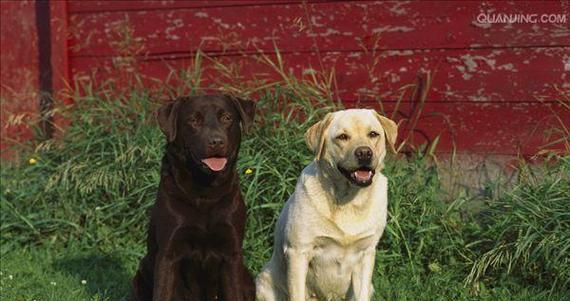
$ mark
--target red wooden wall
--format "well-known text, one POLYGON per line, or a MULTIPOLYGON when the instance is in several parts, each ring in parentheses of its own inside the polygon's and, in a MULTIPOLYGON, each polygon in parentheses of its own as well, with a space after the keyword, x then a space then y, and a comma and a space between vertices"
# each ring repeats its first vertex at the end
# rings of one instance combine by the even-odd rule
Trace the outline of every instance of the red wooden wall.
POLYGON ((0 6, 0 85, 1 125, 0 134, 2 138, 2 150, 9 141, 19 139, 27 139, 31 138, 31 133, 23 123, 18 123, 17 115, 28 118, 37 108, 37 91, 38 87, 37 78, 38 67, 37 44, 34 3, 30 2, 1 1, 0 6))
MULTIPOLYGON (((39 119, 39 99, 40 95, 39 86, 39 59, 38 30, 36 22, 36 2, 31 0, 19 0, 0 1, 0 104, 1 108, 0 123, 0 150, 2 158, 12 157, 8 147, 16 142, 23 142, 33 137, 32 129, 27 125, 31 123, 36 124, 39 119)), ((70 78, 68 60, 67 1, 49 1, 50 19, 51 34, 49 38, 51 46, 51 63, 53 71, 53 86, 56 96, 67 87, 70 78)))
MULTIPOLYGON (((164 80, 172 69, 179 70, 192 64, 198 48, 214 59, 238 67, 243 81, 254 78, 279 77, 267 65, 256 61, 261 51, 274 59, 275 46, 279 47, 285 70, 301 76, 335 69, 337 95, 349 106, 371 106, 377 108, 380 100, 388 114, 392 114, 402 86, 421 81, 425 85, 426 74, 431 74, 432 80, 424 106, 407 101, 399 107, 396 118, 403 121, 404 127, 416 129, 415 142, 420 143, 440 137, 439 150, 445 152, 453 150, 481 153, 506 154, 532 154, 560 136, 550 134, 552 128, 570 124, 569 95, 570 91, 570 4, 566 1, 541 2, 537 1, 502 2, 456 1, 392 2, 369 1, 66 1, 65 8, 68 53, 64 57, 69 67, 68 79, 94 77, 103 80, 134 71, 164 80), (565 15, 565 22, 554 23, 481 24, 476 20, 480 13, 534 14, 565 15), (411 120, 421 111, 417 125, 411 120), (124 43, 126 32, 131 42, 124 43)), ((218 75, 210 65, 205 74, 213 83, 218 75)))

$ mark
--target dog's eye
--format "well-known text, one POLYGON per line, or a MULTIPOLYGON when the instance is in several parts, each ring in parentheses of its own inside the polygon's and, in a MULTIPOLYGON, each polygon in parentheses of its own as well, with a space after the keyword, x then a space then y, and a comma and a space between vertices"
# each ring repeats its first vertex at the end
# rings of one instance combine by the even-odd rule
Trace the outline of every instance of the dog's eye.
POLYGON ((372 131, 369 133, 369 137, 372 138, 374 138, 380 135, 378 134, 380 133, 374 132, 376 131, 372 131))
POLYGON ((351 138, 347 135, 345 134, 341 134, 337 136, 336 139, 344 141, 348 140, 351 138))
POLYGON ((222 114, 220 118, 222 122, 224 122, 228 123, 232 121, 232 116, 229 114, 225 113, 223 114, 222 114))
POLYGON ((187 122, 191 125, 196 126, 200 125, 201 121, 202 121, 201 116, 198 116, 196 115, 189 118, 187 122))

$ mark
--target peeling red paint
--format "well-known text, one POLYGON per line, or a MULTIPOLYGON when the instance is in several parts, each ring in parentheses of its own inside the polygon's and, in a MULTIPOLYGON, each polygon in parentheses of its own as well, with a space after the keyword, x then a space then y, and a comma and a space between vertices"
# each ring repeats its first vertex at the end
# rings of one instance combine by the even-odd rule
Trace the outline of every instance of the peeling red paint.
POLYGON ((37 101, 38 75, 37 38, 35 20, 35 7, 33 2, 0 1, 0 8, 0 47, 1 57, 0 68, 0 90, 1 106, 0 151, 4 151, 13 141, 24 141, 32 137, 32 132, 25 122, 31 119, 39 106, 37 101))
POLYGON ((287 5, 277 4, 258 6, 203 7, 187 6, 169 10, 161 10, 140 16, 137 11, 116 11, 86 14, 74 14, 73 7, 79 7, 78 2, 71 6, 71 23, 75 28, 73 43, 81 43, 90 33, 94 35, 93 42, 73 55, 80 56, 92 56, 111 55, 116 54, 108 43, 109 36, 105 34, 106 25, 114 21, 128 19, 138 36, 148 42, 148 53, 183 53, 196 50, 200 45, 203 51, 236 50, 253 51, 259 49, 272 52, 275 40, 283 52, 312 50, 317 37, 318 48, 322 51, 338 50, 353 51, 364 48, 393 49, 429 49, 549 46, 569 45, 570 31, 567 25, 550 23, 540 24, 491 24, 487 27, 474 26, 478 13, 490 11, 527 14, 532 13, 561 13, 565 12, 562 2, 531 3, 527 2, 492 2, 487 4, 475 1, 454 2, 450 1, 398 2, 325 2, 287 5), (176 35, 180 39, 167 39, 166 35, 176 35), (172 26, 172 20, 179 20, 179 26, 172 26), (230 35, 235 38, 229 40, 219 38, 230 35), (407 14, 399 13, 403 8, 407 14))
MULTIPOLYGON (((535 154, 537 148, 545 148, 551 142, 561 138, 560 133, 552 130, 559 127, 558 121, 553 111, 557 112, 558 116, 564 120, 570 121, 570 110, 566 109, 560 104, 555 103, 544 105, 540 103, 463 103, 459 105, 455 103, 433 103, 425 106, 413 135, 413 142, 417 145, 433 142, 435 138, 439 135, 438 147, 440 151, 451 150, 455 148, 461 151, 467 150, 474 153, 480 153, 509 154, 513 155, 522 154, 535 154)), ((409 120, 402 114, 397 114, 396 120, 401 120, 400 138, 406 137, 409 133, 409 120)), ((392 116, 395 104, 389 103, 384 105, 385 111, 388 116, 392 116)), ((413 112, 409 104, 404 104, 399 108, 399 112, 413 112)), ((360 103, 359 107, 378 107, 372 103, 360 103)))
MULTIPOLYGON (((392 51, 380 52, 378 66, 372 70, 373 57, 367 52, 333 52, 317 54, 313 53, 282 53, 283 62, 298 76, 306 75, 309 70, 321 71, 320 59, 325 70, 335 69, 337 82, 339 86, 339 97, 346 101, 367 100, 395 101, 399 96, 399 88, 414 81, 418 73, 431 71, 434 75, 428 102, 534 102, 539 95, 547 102, 554 102, 559 94, 554 87, 561 87, 565 84, 563 56, 570 48, 547 48, 552 55, 543 55, 543 48, 526 48, 516 53, 504 51, 498 54, 489 49, 468 50, 462 49, 427 51, 392 52, 392 51), (527 60, 528 64, 523 64, 522 60, 527 60)), ((164 78, 172 71, 168 66, 181 68, 190 64, 192 58, 188 56, 174 56, 150 57, 139 62, 142 71, 157 78, 164 78)), ((253 54, 250 59, 239 56, 222 56, 216 57, 223 62, 239 63, 244 66, 241 71, 244 76, 259 74, 263 73, 273 75, 273 79, 278 79, 278 75, 265 64, 258 63, 253 54)), ((75 74, 88 73, 93 69, 108 70, 112 73, 112 60, 107 57, 80 57, 71 59, 75 74)), ((205 76, 215 78, 217 73, 205 71, 205 76)), ((102 77, 111 75, 102 73, 102 77)))

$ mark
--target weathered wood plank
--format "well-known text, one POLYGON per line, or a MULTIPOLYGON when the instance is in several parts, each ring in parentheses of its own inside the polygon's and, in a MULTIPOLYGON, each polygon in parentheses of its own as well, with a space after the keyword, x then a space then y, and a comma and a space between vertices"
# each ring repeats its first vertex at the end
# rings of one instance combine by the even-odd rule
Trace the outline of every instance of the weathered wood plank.
MULTIPOLYGON (((437 1, 417 2, 346 2, 295 4, 277 4, 258 6, 242 6, 195 8, 176 8, 176 4, 169 10, 144 10, 81 14, 70 14, 70 25, 73 29, 71 42, 74 56, 91 56, 112 55, 117 53, 117 42, 123 38, 126 24, 133 30, 132 34, 145 53, 153 54, 168 53, 187 53, 200 48, 207 51, 253 51, 259 49, 272 51, 275 43, 285 52, 306 51, 318 48, 323 51, 352 51, 364 49, 416 49, 563 46, 570 46, 569 16, 565 23, 479 24, 476 17, 483 12, 507 12, 511 14, 562 14, 566 11, 562 1, 548 1, 538 5, 533 1, 505 2, 487 2, 469 1, 461 2, 437 1)), ((137 8, 139 3, 130 2, 122 6, 137 8)))
POLYGON ((1 105, 0 128, 0 157, 5 158, 14 157, 15 153, 6 153, 8 147, 19 141, 25 141, 33 137, 33 133, 27 122, 32 121, 38 112, 38 51, 35 12, 35 3, 30 1, 25 2, 5 1, 0 1, 0 91, 1 105))
MULTIPOLYGON (((422 106, 409 100, 400 103, 398 111, 394 113, 396 102, 392 99, 386 99, 380 102, 360 101, 345 98, 345 104, 350 107, 374 108, 378 110, 382 107, 386 115, 402 122, 400 134, 401 138, 407 137, 412 128, 413 144, 417 146, 426 143, 431 143, 439 136, 438 152, 465 151, 480 153, 507 154, 534 154, 545 147, 550 142, 559 138, 554 129, 562 127, 557 122, 561 119, 566 125, 570 124, 570 110, 556 102, 548 102, 542 103, 532 99, 526 102, 519 101, 511 102, 483 102, 471 101, 467 98, 466 102, 441 102, 430 96, 427 103, 422 106), (556 120, 555 113, 561 118, 556 120), (418 117, 417 123, 413 122, 418 117)), ((168 73, 163 63, 153 62, 144 62, 139 67, 138 71, 149 72, 154 75, 160 72, 168 73)), ((559 144, 547 147, 551 149, 563 149, 563 145, 559 144)), ((207 76, 215 77, 215 72, 209 70, 207 76)), ((99 72, 102 78, 117 78, 103 75, 99 72)), ((176 61, 178 67, 182 65, 182 61, 176 61)), ((243 78, 235 78, 236 81, 243 81, 243 78)), ((95 65, 95 61, 91 61, 91 66, 95 65)), ((187 60, 184 64, 191 63, 187 60)), ((252 65, 251 61, 246 65, 252 65)))
POLYGON ((160 0, 162 1, 152 0, 137 1, 134 4, 132 0, 100 0, 96 1, 72 0, 69 3, 69 9, 70 13, 90 13, 101 12, 124 11, 157 10, 169 9, 192 8, 217 7, 261 5, 296 3, 303 2, 300 0, 218 0, 214 1, 200 0, 160 0))
MULTIPOLYGON (((532 155, 545 148, 563 150, 565 146, 561 143, 553 145, 548 144, 561 138, 560 132, 561 126, 555 114, 562 120, 570 123, 570 111, 559 104, 546 104, 536 103, 464 103, 460 104, 442 103, 428 103, 421 111, 406 104, 400 106, 398 112, 393 115, 394 103, 388 103, 384 104, 386 115, 400 122, 400 140, 406 138, 412 130, 411 141, 414 145, 428 144, 433 142, 439 135, 438 152, 465 151, 476 153, 513 154, 523 154, 532 155), (420 116, 416 124, 414 121, 416 116, 420 116)), ((368 103, 360 103, 358 107, 374 108, 380 110, 378 104, 368 103)))
MULTIPOLYGON (((461 49, 413 51, 383 51, 376 56, 371 53, 359 52, 334 52, 317 54, 313 53, 294 53, 282 54, 285 73, 291 72, 298 77, 309 78, 311 73, 322 71, 321 66, 327 71, 334 68, 336 76, 337 93, 343 100, 350 101, 380 99, 386 101, 393 101, 399 98, 401 87, 415 82, 417 75, 429 72, 433 73, 433 80, 427 101, 450 102, 527 102, 541 100, 553 103, 560 94, 555 88, 570 89, 569 73, 565 69, 569 59, 570 48, 566 48, 530 48, 465 50, 461 49)), ((234 56, 222 56, 215 59, 220 62, 229 66, 236 66, 241 76, 235 75, 228 80, 242 81, 251 78, 279 80, 278 74, 268 64, 258 62, 259 56, 242 57, 234 56)), ((172 69, 179 70, 191 64, 192 58, 172 56, 142 58, 135 66, 144 74, 160 79, 165 79, 172 69)), ((105 57, 75 57, 71 62, 74 74, 85 74, 95 70, 99 78, 112 78, 117 71, 126 67, 119 67, 122 60, 105 57)), ((220 76, 206 60, 204 73, 207 84, 220 76)), ((276 62, 275 55, 269 56, 276 62)))
POLYGON ((69 99, 62 96, 60 92, 68 90, 70 82, 70 74, 68 42, 67 1, 53 1, 50 3, 51 25, 51 63, 53 71, 53 84, 54 96, 58 99, 62 99, 66 102, 70 101, 69 99))

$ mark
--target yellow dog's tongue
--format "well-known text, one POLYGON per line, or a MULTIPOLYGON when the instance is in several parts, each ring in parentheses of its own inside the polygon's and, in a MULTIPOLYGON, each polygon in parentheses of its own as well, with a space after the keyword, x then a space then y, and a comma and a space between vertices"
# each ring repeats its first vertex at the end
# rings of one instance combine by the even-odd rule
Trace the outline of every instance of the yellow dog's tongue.
POLYGON ((212 158, 207 158, 202 160, 202 162, 208 166, 212 171, 218 171, 222 170, 225 166, 227 162, 227 160, 226 158, 218 157, 210 157, 212 158))
POLYGON ((354 174, 355 178, 359 181, 363 181, 362 182, 370 180, 372 176, 372 171, 360 170, 358 170, 354 172, 354 174))

